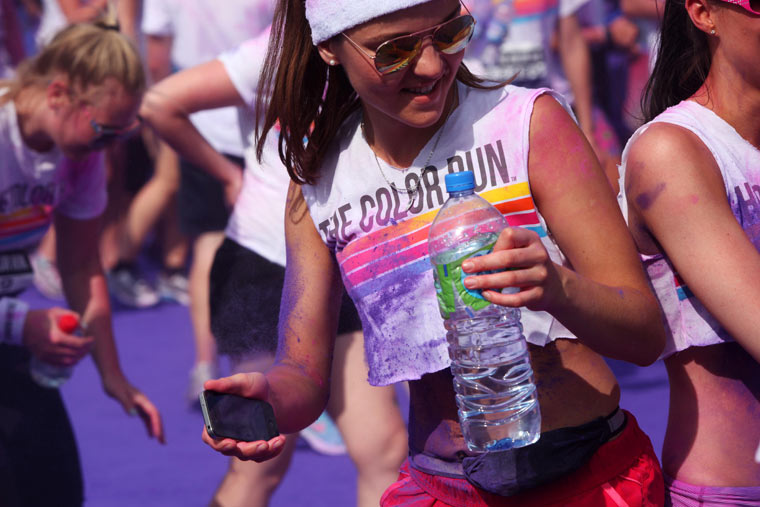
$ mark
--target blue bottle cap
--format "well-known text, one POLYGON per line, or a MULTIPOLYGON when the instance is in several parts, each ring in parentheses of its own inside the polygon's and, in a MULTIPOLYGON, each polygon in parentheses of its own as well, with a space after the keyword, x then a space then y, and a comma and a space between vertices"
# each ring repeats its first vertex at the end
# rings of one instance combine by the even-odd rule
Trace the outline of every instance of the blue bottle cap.
POLYGON ((471 171, 464 171, 445 175, 445 181, 446 189, 448 193, 470 190, 474 189, 474 173, 471 171))

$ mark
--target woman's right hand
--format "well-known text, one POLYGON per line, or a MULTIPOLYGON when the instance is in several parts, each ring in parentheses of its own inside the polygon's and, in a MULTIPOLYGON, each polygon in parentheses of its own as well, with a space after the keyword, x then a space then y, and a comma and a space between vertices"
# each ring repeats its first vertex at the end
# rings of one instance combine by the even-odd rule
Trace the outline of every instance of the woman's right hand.
MULTIPOLYGON (((261 462, 274 458, 282 451, 285 441, 284 435, 279 435, 267 441, 246 442, 228 438, 214 439, 209 436, 204 425, 202 437, 203 441, 216 451, 228 456, 233 456, 245 461, 252 461, 261 462)), ((204 389, 256 399, 268 401, 269 387, 266 377, 262 373, 255 372, 251 373, 239 373, 232 376, 208 381, 204 384, 204 389)))
POLYGON ((63 332, 57 324, 59 318, 65 315, 77 315, 69 310, 57 307, 45 309, 31 310, 27 313, 24 325, 23 338, 23 344, 32 354, 43 362, 58 366, 73 366, 89 353, 93 343, 93 338, 89 336, 80 336, 63 332))

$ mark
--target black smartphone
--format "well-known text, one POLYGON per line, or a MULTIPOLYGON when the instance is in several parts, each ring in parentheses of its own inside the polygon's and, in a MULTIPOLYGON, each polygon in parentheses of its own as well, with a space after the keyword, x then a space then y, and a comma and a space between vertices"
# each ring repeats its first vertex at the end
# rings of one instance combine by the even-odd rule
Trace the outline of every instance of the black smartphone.
POLYGON ((200 395, 200 402, 207 433, 213 438, 231 438, 242 441, 255 441, 262 440, 267 441, 279 435, 272 406, 266 401, 242 397, 237 395, 205 390, 200 395))

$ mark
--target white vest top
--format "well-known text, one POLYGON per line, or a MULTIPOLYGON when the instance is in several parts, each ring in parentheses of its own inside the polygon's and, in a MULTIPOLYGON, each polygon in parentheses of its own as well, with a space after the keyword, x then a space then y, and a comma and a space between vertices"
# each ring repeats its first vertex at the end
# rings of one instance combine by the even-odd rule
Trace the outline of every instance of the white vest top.
MULTIPOLYGON (((625 168, 630 146, 652 124, 662 122, 680 126, 694 133, 711 152, 721 172, 728 201, 734 215, 756 248, 760 249, 760 151, 739 135, 732 126, 710 110, 688 99, 668 109, 651 121, 637 130, 628 142, 622 156, 620 189, 624 189, 625 168)), ((733 340, 683 282, 666 256, 659 254, 654 256, 642 255, 642 259, 666 318, 668 329, 668 339, 661 357, 663 358, 692 346, 707 346, 733 340)), ((621 191, 619 198, 623 212, 627 215, 627 202, 625 194, 621 191)))
MULTIPOLYGON (((419 379, 422 375, 447 368, 450 364, 444 327, 437 302, 427 244, 429 226, 447 197, 444 184, 444 174, 471 169, 475 174, 476 192, 501 210, 511 226, 525 227, 538 233, 553 260, 563 265, 565 261, 532 199, 528 176, 529 125, 534 102, 541 94, 550 93, 569 111, 566 101, 547 89, 533 90, 512 86, 490 91, 479 90, 458 84, 459 104, 446 123, 420 186, 421 193, 409 210, 407 194, 395 191, 378 168, 379 161, 386 176, 399 188, 412 187, 419 182, 422 168, 436 140, 437 133, 422 150, 411 167, 403 172, 377 160, 361 134, 359 112, 348 119, 337 134, 334 149, 326 156, 319 181, 314 186, 304 185, 303 192, 315 225, 327 246, 335 253, 346 289, 354 301, 362 319, 370 384, 387 385, 399 381, 419 379)), ((543 345, 559 337, 575 337, 549 314, 522 309, 522 321, 526 338, 533 344, 543 345)))

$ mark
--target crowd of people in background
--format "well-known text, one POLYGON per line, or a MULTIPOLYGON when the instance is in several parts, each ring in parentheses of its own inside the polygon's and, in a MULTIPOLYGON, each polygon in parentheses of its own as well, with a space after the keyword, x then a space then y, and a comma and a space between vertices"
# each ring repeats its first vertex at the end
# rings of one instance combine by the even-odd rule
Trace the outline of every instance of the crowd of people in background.
POLYGON ((357 505, 461 505, 500 505, 506 488, 528 505, 683 505, 760 505, 760 469, 753 457, 760 435, 760 347, 754 334, 760 302, 758 187, 760 179, 760 12, 755 0, 289 0, 0 0, 0 145, 7 160, 1 162, 0 255, 26 251, 35 287, 52 302, 50 310, 28 311, 14 287, 1 293, 0 381, 18 383, 56 417, 56 433, 42 430, 28 400, 0 398, 0 411, 22 414, 42 435, 34 455, 0 442, 0 484, 14 505, 33 505, 39 490, 27 481, 51 447, 59 457, 45 478, 64 467, 71 473, 57 478, 64 505, 82 505, 83 492, 73 435, 60 394, 33 384, 26 373, 30 355, 69 367, 92 352, 108 395, 142 418, 152 436, 164 440, 159 410, 124 376, 114 347, 110 304, 137 309, 163 304, 187 305, 196 360, 188 369, 187 405, 194 409, 204 387, 271 401, 286 436, 259 446, 203 435, 213 449, 233 457, 212 505, 266 505, 289 465, 298 434, 322 453, 348 453, 358 469, 357 505), (532 236, 519 228, 466 269, 475 272, 516 267, 498 249, 531 252, 509 275, 468 276, 496 304, 527 307, 531 348, 546 432, 564 440, 594 424, 612 428, 585 456, 550 477, 543 469, 554 453, 540 442, 525 448, 532 480, 547 487, 540 492, 470 471, 461 440, 440 324, 424 271, 404 271, 413 260, 369 245, 425 226, 424 221, 352 222, 340 213, 365 208, 367 196, 424 162, 413 193, 408 179, 397 185, 412 214, 441 207, 417 195, 427 164, 445 170, 448 156, 507 138, 511 180, 483 182, 489 191, 523 182, 544 235, 532 236), (673 393, 661 465, 632 414, 620 410, 617 383, 602 356, 644 365, 664 358, 673 393), (382 67, 379 49, 405 33, 420 40, 418 48, 382 67), (409 382, 410 426, 405 429, 392 384, 409 382), (80 338, 55 328, 56 319, 71 311, 81 320, 80 338), (437 41, 439 30, 453 20, 463 24, 462 41, 437 41), (234 376, 219 380, 219 355, 230 356, 234 376), (522 287, 519 295, 496 294, 510 284, 522 287))

